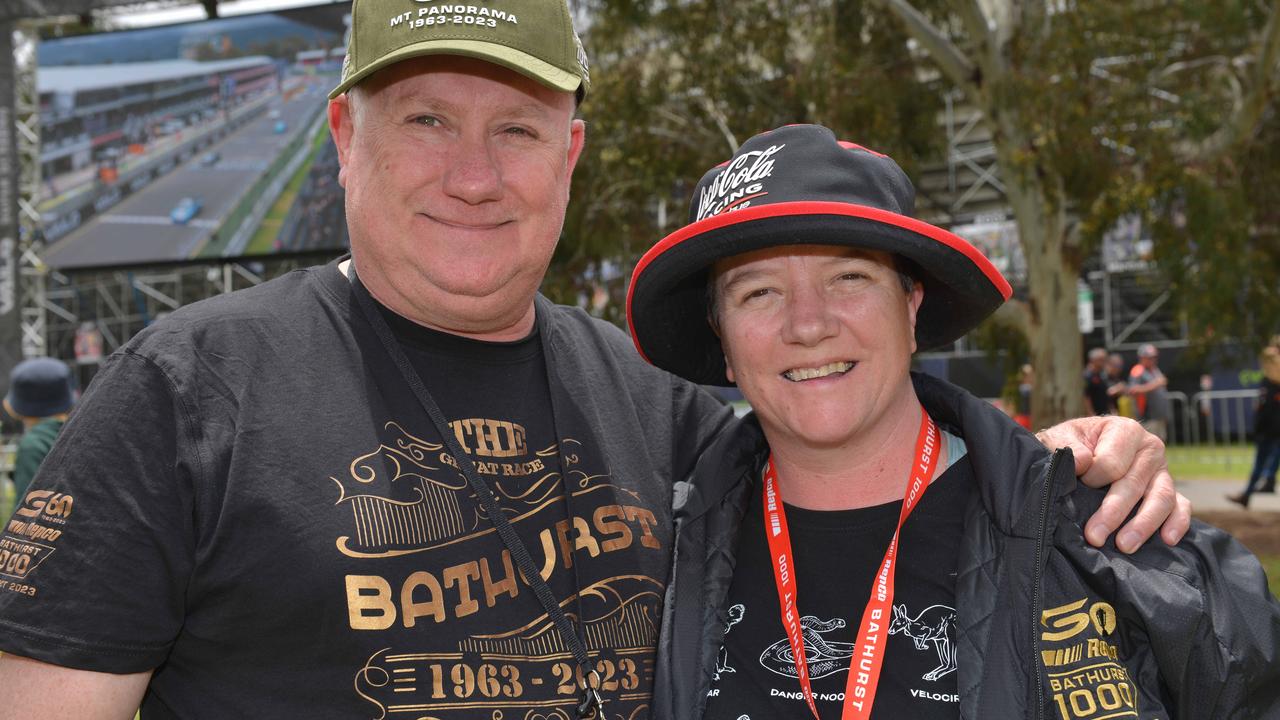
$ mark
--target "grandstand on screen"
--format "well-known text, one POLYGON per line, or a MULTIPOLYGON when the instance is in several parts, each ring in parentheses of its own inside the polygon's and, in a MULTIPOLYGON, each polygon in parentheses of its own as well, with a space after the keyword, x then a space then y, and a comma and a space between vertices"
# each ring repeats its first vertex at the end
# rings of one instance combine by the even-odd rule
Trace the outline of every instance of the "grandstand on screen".
POLYGON ((202 61, 181 59, 115 64, 42 67, 38 76, 41 128, 41 177, 51 179, 88 168, 109 167, 112 160, 132 146, 137 146, 160 136, 169 135, 238 106, 255 97, 274 90, 279 72, 276 61, 263 55, 222 60, 202 61))

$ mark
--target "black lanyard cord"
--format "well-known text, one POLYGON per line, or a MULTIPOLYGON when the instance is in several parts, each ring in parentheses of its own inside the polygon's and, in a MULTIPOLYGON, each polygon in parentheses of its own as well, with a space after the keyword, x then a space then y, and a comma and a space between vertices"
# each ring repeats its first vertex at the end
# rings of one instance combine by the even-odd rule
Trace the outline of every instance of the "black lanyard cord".
POLYGON ((578 717, 585 720, 602 717, 603 700, 598 692, 599 674, 590 667, 590 660, 583 642, 547 584, 542 578, 528 551, 501 510, 495 494, 477 472, 471 457, 462 450, 443 415, 419 375, 406 356, 368 291, 358 279, 353 261, 349 261, 347 275, 362 311, 405 380, 434 424, 442 440, 492 521, 500 537, 519 567, 525 583, 533 592, 556 626, 560 635, 569 647, 578 665, 580 686, 583 694, 578 707, 578 717))

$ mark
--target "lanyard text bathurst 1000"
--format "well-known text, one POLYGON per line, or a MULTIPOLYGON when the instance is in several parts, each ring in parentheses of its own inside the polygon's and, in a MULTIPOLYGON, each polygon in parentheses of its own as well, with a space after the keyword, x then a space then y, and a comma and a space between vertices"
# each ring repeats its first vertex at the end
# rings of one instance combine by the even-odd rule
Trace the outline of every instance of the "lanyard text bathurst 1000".
MULTIPOLYGON (((933 474, 938 455, 938 432, 935 424, 922 408, 922 416, 906 490, 897 526, 875 578, 870 597, 863 614, 851 659, 841 720, 865 720, 870 717, 882 666, 887 635, 887 621, 893 601, 896 557, 901 528, 923 495, 933 474)), ((819 718, 812 691, 797 605, 796 573, 784 508, 778 494, 778 480, 772 455, 765 467, 763 488, 764 498, 764 528, 771 556, 783 623, 795 662, 802 693, 814 717, 819 718)))

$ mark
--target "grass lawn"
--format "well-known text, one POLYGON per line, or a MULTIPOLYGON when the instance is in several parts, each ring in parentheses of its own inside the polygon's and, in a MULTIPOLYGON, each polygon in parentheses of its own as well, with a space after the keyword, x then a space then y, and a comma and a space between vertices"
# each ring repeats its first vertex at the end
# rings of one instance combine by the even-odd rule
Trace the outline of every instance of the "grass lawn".
POLYGON ((1280 598, 1280 556, 1269 555, 1259 556, 1259 559, 1267 575, 1272 594, 1280 598))
POLYGON ((1242 479, 1248 476, 1254 459, 1255 449, 1253 445, 1199 445, 1197 446, 1170 446, 1166 448, 1170 471, 1175 478, 1216 479, 1242 479))

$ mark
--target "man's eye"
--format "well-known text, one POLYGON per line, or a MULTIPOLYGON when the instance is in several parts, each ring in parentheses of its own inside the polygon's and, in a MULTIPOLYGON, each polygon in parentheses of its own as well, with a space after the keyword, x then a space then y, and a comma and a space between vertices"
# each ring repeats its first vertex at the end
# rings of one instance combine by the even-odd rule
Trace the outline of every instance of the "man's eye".
POLYGON ((859 272, 846 272, 839 276, 841 280, 857 280, 866 279, 867 275, 863 273, 859 272))
POLYGON ((412 119, 413 123, 420 125, 432 127, 440 125, 439 119, 434 116, 426 115, 417 116, 412 119))
POLYGON ((520 137, 533 137, 535 133, 524 127, 514 126, 503 129, 503 133, 509 135, 520 137))
POLYGON ((743 303, 754 299, 762 298, 770 294, 771 290, 767 288, 758 288, 747 291, 743 293, 742 298, 743 303))

